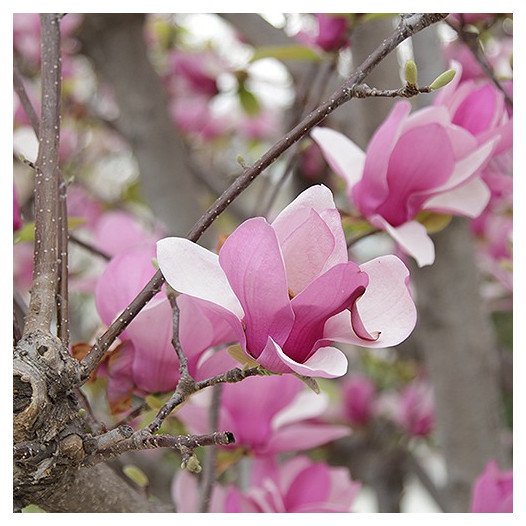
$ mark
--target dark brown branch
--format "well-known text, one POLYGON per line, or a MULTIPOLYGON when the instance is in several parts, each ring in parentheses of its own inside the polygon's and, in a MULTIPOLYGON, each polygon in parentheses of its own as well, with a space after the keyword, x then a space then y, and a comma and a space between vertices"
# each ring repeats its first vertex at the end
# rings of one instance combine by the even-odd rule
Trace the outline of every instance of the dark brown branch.
POLYGON ((232 433, 228 432, 217 432, 206 435, 153 435, 144 430, 133 432, 129 437, 118 440, 110 446, 97 450, 83 461, 83 465, 87 466, 91 466, 118 456, 128 451, 136 451, 149 449, 168 448, 179 450, 183 455, 187 455, 197 448, 205 446, 226 445, 234 443, 235 439, 232 433))
POLYGON ((382 97, 391 98, 410 98, 423 93, 429 93, 433 91, 429 86, 419 87, 409 84, 397 89, 390 89, 384 90, 370 87, 366 84, 362 84, 354 88, 354 97, 357 98, 382 97))
POLYGON ((33 332, 39 329, 49 331, 54 311, 54 301, 58 275, 57 249, 58 245, 58 181, 59 177, 58 162, 58 154, 60 127, 60 93, 61 79, 60 36, 59 21, 56 14, 42 14, 41 19, 42 31, 42 64, 41 68, 42 96, 42 108, 39 132, 39 148, 36 165, 37 169, 35 179, 35 238, 34 265, 30 303, 25 328, 25 333, 33 332))
MULTIPOLYGON (((427 27, 444 19, 447 14, 441 13, 419 13, 402 15, 400 23, 392 35, 381 43, 345 82, 328 100, 321 104, 280 140, 276 143, 254 164, 247 168, 243 172, 201 217, 187 235, 188 240, 196 242, 215 220, 253 181, 283 153, 339 107, 353 97, 354 90, 381 61, 403 41, 427 27)), ((85 381, 97 366, 101 358, 112 343, 159 290, 164 282, 164 277, 159 269, 137 296, 117 319, 97 341, 90 352, 81 363, 82 367, 82 380, 85 381)))
POLYGON ((471 52, 473 56, 480 66, 484 73, 491 81, 502 93, 508 105, 512 108, 513 106, 513 101, 496 76, 486 57, 477 34, 466 30, 463 23, 460 27, 450 22, 449 20, 444 20, 456 33, 459 38, 471 52))

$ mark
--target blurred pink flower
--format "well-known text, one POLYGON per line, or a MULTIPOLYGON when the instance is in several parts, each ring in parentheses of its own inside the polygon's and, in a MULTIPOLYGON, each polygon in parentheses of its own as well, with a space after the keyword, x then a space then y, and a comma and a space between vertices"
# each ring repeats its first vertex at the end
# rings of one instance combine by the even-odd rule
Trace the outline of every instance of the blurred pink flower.
POLYGON ((430 434, 434 425, 434 409, 432 395, 430 387, 426 384, 420 381, 415 381, 404 388, 400 394, 394 417, 396 422, 410 435, 414 437, 424 437, 430 434))
POLYGON ((513 513, 513 472, 500 470, 495 460, 491 460, 486 466, 484 470, 475 481, 472 491, 471 513, 513 513))
POLYGON ((218 343, 237 341, 248 356, 272 372, 298 374, 331 378, 344 375, 347 369, 347 359, 343 353, 331 345, 332 340, 370 347, 387 347, 397 344, 409 335, 416 323, 416 310, 407 287, 409 273, 404 264, 394 256, 381 257, 359 266, 348 260, 347 249, 340 218, 329 189, 323 186, 313 186, 301 194, 270 224, 262 217, 247 220, 229 236, 217 255, 184 238, 167 238, 158 242, 157 259, 167 282, 183 295, 177 299, 182 315, 186 309, 193 309, 198 313, 189 324, 180 323, 180 337, 183 348, 197 345, 185 333, 197 331, 200 323, 205 331, 221 333, 218 343))
POLYGON ((310 134, 321 148, 328 163, 335 172, 346 180, 349 197, 365 218, 373 225, 388 232, 406 252, 415 258, 420 267, 434 262, 434 246, 423 225, 416 220, 418 213, 425 210, 441 213, 477 217, 489 201, 490 191, 480 177, 480 171, 488 162, 498 139, 489 140, 480 145, 471 133, 451 122, 448 110, 443 106, 429 107, 409 115, 411 106, 407 101, 397 102, 387 118, 374 134, 365 153, 345 136, 329 128, 316 128, 310 134))
POLYGON ((467 24, 475 24, 484 21, 493 19, 497 15, 494 13, 450 13, 449 18, 454 20, 454 22, 459 23, 463 22, 467 24))
POLYGON ((82 186, 77 184, 74 184, 67 187, 67 199, 68 215, 71 217, 79 218, 83 220, 85 226, 91 229, 95 226, 97 222, 103 214, 103 208, 101 203, 89 194, 88 190, 82 186))
POLYGON ((352 481, 346 468, 339 467, 335 468, 320 462, 314 462, 308 458, 299 456, 289 460, 280 465, 275 463, 271 469, 267 468, 262 470, 256 469, 252 477, 252 483, 248 490, 243 492, 233 487, 225 499, 225 512, 266 513, 342 513, 351 512, 353 503, 361 487, 360 483, 352 481))
POLYGON ((349 17, 330 14, 315 14, 315 17, 317 26, 315 35, 302 31, 295 36, 299 41, 311 46, 314 46, 328 52, 337 51, 343 47, 349 45, 349 39, 347 33, 349 26, 349 17))
POLYGON ((353 425, 362 426, 368 423, 373 413, 374 406, 377 396, 377 392, 375 384, 370 378, 359 374, 355 374, 344 381, 342 386, 343 404, 343 416, 353 425))
MULTIPOLYGON (((319 446, 347 435, 351 432, 348 427, 313 422, 312 419, 321 416, 327 409, 329 404, 328 397, 323 394, 317 395, 311 391, 306 390, 304 384, 295 377, 287 376, 249 377, 241 382, 233 384, 225 384, 222 392, 219 425, 220 429, 231 431, 236 439, 235 445, 228 447, 241 447, 258 456, 266 456, 288 451, 300 451, 319 446), (253 413, 257 407, 257 414, 253 413)), ((208 428, 208 397, 194 397, 178 413, 179 418, 194 434, 206 433, 208 428)), ((237 366, 232 360, 230 368, 237 366)))

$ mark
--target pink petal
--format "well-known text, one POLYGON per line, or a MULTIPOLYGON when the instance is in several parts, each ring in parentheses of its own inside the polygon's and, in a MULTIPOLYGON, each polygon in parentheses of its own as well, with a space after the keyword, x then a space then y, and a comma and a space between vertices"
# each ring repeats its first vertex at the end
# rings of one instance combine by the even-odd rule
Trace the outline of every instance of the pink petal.
POLYGON ((398 257, 390 255, 377 258, 360 266, 362 270, 368 274, 369 282, 365 294, 357 301, 357 309, 363 324, 370 334, 379 333, 379 338, 374 341, 361 339, 353 332, 349 313, 345 311, 329 319, 325 327, 324 336, 328 339, 374 348, 389 347, 396 345, 408 337, 416 323, 416 309, 407 286, 409 275, 408 269, 398 257))
POLYGON ((317 417, 322 415, 329 405, 329 400, 328 395, 324 392, 317 394, 310 390, 302 390, 294 399, 290 404, 283 408, 280 412, 276 414, 272 420, 272 429, 277 430, 288 425, 294 424, 301 421, 317 417))
POLYGON ((384 217, 392 225, 397 226, 413 218, 419 210, 419 202, 409 198, 416 194, 427 192, 446 183, 451 175, 455 166, 453 149, 445 128, 438 124, 428 124, 410 130, 401 135, 393 150, 389 163, 387 178, 388 186, 390 191, 386 199, 377 209, 377 213, 384 217))
POLYGON ((334 172, 346 181, 348 190, 349 190, 359 181, 362 176, 365 160, 365 153, 353 142, 344 135, 329 128, 317 127, 312 130, 310 135, 320 148, 327 162, 334 172))
POLYGON ((319 463, 313 463, 299 474, 292 483, 286 495, 285 502, 287 509, 291 512, 305 505, 316 503, 324 503, 327 499, 330 488, 330 482, 329 469, 325 464, 319 463))
POLYGON ((165 300, 148 309, 143 309, 130 325, 127 330, 127 336, 134 344, 133 376, 136 386, 146 392, 166 392, 175 389, 179 376, 179 362, 171 342, 173 332, 172 317, 172 310, 167 297, 165 300))
POLYGON ((311 209, 305 221, 283 238, 278 237, 283 255, 287 276, 289 290, 296 294, 300 293, 306 286, 320 275, 328 259, 334 251, 335 243, 334 237, 329 228, 317 212, 311 209))
POLYGON ((95 292, 96 307, 101 318, 106 324, 110 324, 129 304, 151 278, 155 272, 152 261, 155 256, 154 245, 145 245, 127 250, 113 258, 108 264, 97 284, 95 292))
POLYGON ((327 320, 339 312, 352 306, 360 295, 364 293, 368 280, 367 276, 355 263, 350 262, 336 265, 314 281, 303 291, 294 298, 291 303, 295 317, 294 323, 288 338, 283 347, 285 353, 296 362, 303 363, 310 357, 314 344, 323 337, 323 330, 327 320))
POLYGON ((289 451, 300 451, 310 449, 333 441, 348 435, 352 432, 348 426, 342 426, 311 423, 298 423, 280 429, 274 433, 264 450, 259 453, 264 454, 274 454, 289 451))
POLYGON ((446 108, 441 106, 430 106, 415 112, 406 119, 402 128, 401 136, 410 130, 431 124, 438 124, 445 128, 450 124, 450 116, 446 108))
POLYGON ((210 348, 224 343, 239 342, 242 348, 245 348, 245 339, 241 321, 230 311, 214 303, 208 301, 183 294, 176 299, 180 310, 179 327, 179 337, 181 345, 187 356, 195 356, 210 348))
POLYGON ((337 348, 328 346, 318 348, 312 356, 303 363, 298 363, 284 353, 278 345, 273 342, 276 353, 279 359, 293 371, 301 375, 311 377, 330 378, 334 378, 342 376, 347 372, 348 364, 346 356, 337 348))
POLYGON ((491 196, 491 192, 485 183, 478 178, 470 180, 467 184, 459 186, 452 190, 434 196, 425 203, 424 209, 431 210, 441 213, 460 215, 475 218, 479 216, 485 208, 489 201, 491 196))
POLYGON ((417 262, 420 267, 434 263, 435 253, 434 245, 424 226, 416 221, 410 221, 401 225, 396 228, 392 226, 380 216, 373 216, 370 220, 375 225, 386 230, 389 234, 407 254, 411 255, 417 262))
POLYGON ((293 314, 288 294, 288 287, 283 260, 274 229, 262 218, 254 218, 246 221, 230 235, 222 247, 219 256, 219 261, 233 290, 240 302, 245 313, 244 321, 246 328, 247 346, 251 355, 257 358, 264 348, 270 335, 279 342, 285 341, 293 322, 293 314))
POLYGON ((352 191, 352 199, 364 215, 370 215, 378 205, 382 203, 388 195, 387 172, 391 153, 400 135, 403 124, 410 111, 411 107, 407 101, 402 101, 395 104, 390 114, 374 135, 369 143, 366 154, 366 160, 362 178, 354 187, 352 191))
POLYGON ((453 123, 467 130, 475 136, 495 126, 495 119, 502 111, 503 108, 502 99, 499 113, 499 99, 497 90, 492 84, 485 84, 473 90, 464 98, 454 114, 452 120, 453 123))
POLYGON ((163 239, 157 242, 157 258, 159 266, 166 280, 176 291, 217 304, 232 312, 241 319, 243 315, 243 309, 231 288, 218 260, 218 256, 202 247, 186 239, 173 237, 163 239))
POLYGON ((498 140, 499 139, 494 139, 483 144, 473 152, 461 160, 457 162, 451 176, 445 183, 433 189, 433 193, 437 193, 452 189, 467 181, 471 177, 475 175, 479 169, 483 168, 489 159, 498 140))

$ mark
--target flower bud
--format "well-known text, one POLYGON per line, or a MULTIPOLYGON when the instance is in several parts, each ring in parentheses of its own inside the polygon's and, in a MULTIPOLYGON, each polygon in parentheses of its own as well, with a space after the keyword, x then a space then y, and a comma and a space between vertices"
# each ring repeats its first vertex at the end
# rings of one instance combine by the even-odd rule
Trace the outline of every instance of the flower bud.
POLYGON ((451 82, 455 76, 457 70, 453 69, 449 69, 437 77, 430 86, 429 86, 431 90, 436 90, 441 88, 445 86, 451 82))
POLYGON ((417 84, 418 72, 416 63, 412 60, 408 60, 405 65, 405 79, 408 85, 411 85, 416 86, 417 84))

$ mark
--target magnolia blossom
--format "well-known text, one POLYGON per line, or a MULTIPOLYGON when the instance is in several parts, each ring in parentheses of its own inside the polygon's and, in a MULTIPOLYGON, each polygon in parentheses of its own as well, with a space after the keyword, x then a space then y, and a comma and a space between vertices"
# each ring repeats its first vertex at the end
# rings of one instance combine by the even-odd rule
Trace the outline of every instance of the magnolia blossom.
POLYGON ((495 460, 491 460, 486 466, 484 470, 475 481, 472 492, 471 512, 476 513, 513 513, 513 472, 500 470, 495 460))
POLYGON ((416 323, 416 310, 407 286, 409 274, 404 264, 394 256, 381 257, 359 266, 349 261, 341 221, 330 190, 323 186, 313 186, 301 194, 270 224, 262 217, 247 220, 228 237, 217 255, 186 239, 167 238, 157 242, 157 257, 160 269, 169 284, 182 295, 177 299, 181 313, 180 340, 183 347, 193 354, 202 343, 195 338, 196 333, 216 343, 239 342, 248 359, 255 360, 263 367, 275 373, 296 373, 307 376, 332 377, 342 376, 347 371, 347 357, 330 343, 335 340, 370 347, 385 347, 397 344, 409 335, 416 323), (184 321, 185 311, 192 311, 194 315, 184 321))
POLYGON ((433 428, 434 422, 434 408, 431 390, 428 385, 420 381, 415 381, 403 389, 395 406, 394 420, 410 435, 416 437, 424 437, 430 434, 433 428))
POLYGON ((513 123, 506 106, 504 94, 489 80, 478 82, 472 80, 461 82, 462 72, 462 65, 454 61, 452 65, 457 72, 453 80, 439 92, 434 102, 434 106, 442 106, 446 107, 450 115, 452 123, 470 132, 477 140, 478 144, 483 144, 490 139, 496 138, 498 141, 492 155, 498 155, 511 149, 512 145, 513 123))
MULTIPOLYGON (((345 426, 330 425, 312 421, 315 417, 319 417, 328 409, 329 403, 327 395, 323 393, 318 395, 308 389, 296 378, 288 375, 265 377, 249 377, 238 383, 224 385, 221 398, 221 405, 219 415, 219 428, 231 431, 236 439, 235 445, 230 447, 240 447, 257 456, 266 456, 289 451, 300 451, 319 446, 349 434, 350 430, 345 426), (253 412, 257 407, 257 415, 253 412)), ((178 413, 178 417, 186 424, 192 433, 201 434, 208 432, 209 393, 202 393, 193 397, 178 413)), ((230 367, 235 367, 233 360, 230 367)))
MULTIPOLYGON (((352 511, 352 505, 362 485, 352 480, 346 468, 335 468, 319 462, 314 462, 308 458, 299 456, 289 460, 280 465, 275 463, 269 468, 260 469, 257 465, 253 467, 250 485, 245 492, 233 486, 225 487, 215 485, 211 499, 210 512, 245 513, 343 513, 352 511)), ((184 471, 177 474, 172 487, 172 495, 179 512, 198 512, 199 492, 196 478, 184 471)))
POLYGON ((344 135, 327 128, 317 128, 310 133, 321 148, 328 163, 335 172, 346 180, 349 197, 365 218, 376 227, 386 231, 394 238, 403 250, 414 257, 420 267, 434 262, 434 246, 423 225, 416 220, 420 211, 427 211, 473 217, 478 216, 488 203, 490 191, 480 177, 480 171, 488 162, 498 138, 488 140, 482 144, 468 131, 452 123, 448 109, 442 106, 426 108, 409 115, 411 106, 406 100, 396 104, 388 117, 373 136, 365 153, 344 135))
POLYGON ((374 406, 377 396, 377 390, 374 382, 366 376, 355 374, 345 381, 342 386, 343 404, 342 411, 343 415, 351 424, 361 426, 368 423, 373 413, 374 406))
POLYGON ((317 25, 316 34, 310 34, 303 31, 296 35, 297 39, 306 44, 320 48, 326 52, 337 51, 348 44, 349 40, 347 36, 347 32, 349 28, 349 21, 348 17, 329 14, 315 14, 315 17, 317 25))

